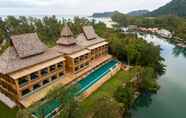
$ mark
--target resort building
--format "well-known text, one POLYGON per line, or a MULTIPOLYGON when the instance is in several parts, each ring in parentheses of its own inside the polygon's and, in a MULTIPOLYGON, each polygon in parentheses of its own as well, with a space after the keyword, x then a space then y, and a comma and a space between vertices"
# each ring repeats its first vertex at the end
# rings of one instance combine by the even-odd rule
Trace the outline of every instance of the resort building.
MULTIPOLYGON (((75 37, 74 36, 68 25, 65 25, 61 32, 61 37, 56 41, 57 45, 52 48, 47 48, 39 39, 36 33, 32 33, 14 36, 10 38, 11 45, 0 57, 0 92, 7 96, 14 101, 19 105, 24 107, 28 107, 34 103, 44 98, 51 89, 59 85, 64 86, 73 82, 77 82, 84 83, 84 81, 79 81, 85 78, 90 80, 85 82, 91 82, 93 79, 96 83, 100 77, 111 71, 111 68, 116 67, 117 62, 114 61, 107 63, 113 57, 108 54, 108 43, 102 38, 98 36, 92 26, 86 26, 82 28, 82 33, 75 37), (96 77, 91 77, 90 73, 94 72, 94 76, 98 73, 94 70, 97 70, 100 76, 96 77), (103 70, 98 68, 102 66, 103 70), (105 65, 103 64, 108 63, 105 65)), ((83 91, 87 87, 86 85, 81 87, 83 91)), ((88 86, 93 84, 87 83, 88 86)))
POLYGON ((83 28, 83 33, 78 36, 76 40, 79 45, 87 49, 91 52, 91 60, 94 60, 98 58, 99 57, 100 57, 104 56, 108 54, 108 42, 104 41, 106 40, 98 36, 95 32, 94 28, 91 26, 86 26, 84 27, 83 28))
POLYGON ((44 87, 47 86, 57 80, 64 77, 65 69, 65 60, 63 57, 63 55, 57 52, 53 49, 52 48, 48 48, 40 41, 36 33, 32 33, 30 34, 25 34, 11 37, 11 44, 12 44, 0 57, 0 88, 1 92, 8 96, 17 102, 19 102, 25 97, 31 95, 35 92, 44 87))
POLYGON ((66 71, 71 74, 75 74, 79 72, 88 67, 90 59, 90 51, 84 48, 77 44, 75 38, 74 40, 74 36, 72 32, 68 26, 69 25, 65 25, 61 33, 61 38, 55 43, 57 43, 56 50, 61 53, 65 55, 63 56, 67 59, 66 62, 66 71))

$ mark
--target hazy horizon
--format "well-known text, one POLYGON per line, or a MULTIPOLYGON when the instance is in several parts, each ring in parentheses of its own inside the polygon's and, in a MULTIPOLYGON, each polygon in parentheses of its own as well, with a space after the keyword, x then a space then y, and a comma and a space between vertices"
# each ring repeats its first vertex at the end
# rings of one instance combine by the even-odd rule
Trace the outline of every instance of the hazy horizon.
POLYGON ((60 15, 73 15, 71 16, 80 15, 91 15, 95 12, 105 12, 118 10, 119 11, 125 13, 136 10, 144 10, 144 9, 152 11, 153 10, 159 8, 159 7, 164 5, 171 1, 172 0, 137 0, 139 1, 133 0, 116 0, 118 1, 112 0, 101 0, 103 1, 97 0, 92 1, 84 0, 1 0, 0 3, 0 14, 1 16, 14 15, 60 15))

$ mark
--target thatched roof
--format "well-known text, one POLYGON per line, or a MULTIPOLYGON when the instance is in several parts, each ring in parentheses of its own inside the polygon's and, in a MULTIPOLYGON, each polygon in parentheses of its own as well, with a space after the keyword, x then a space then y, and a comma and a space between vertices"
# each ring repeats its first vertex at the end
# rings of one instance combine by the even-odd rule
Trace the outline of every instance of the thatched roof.
POLYGON ((96 45, 97 44, 105 41, 106 40, 98 36, 95 32, 94 28, 91 26, 84 26, 83 29, 83 33, 80 34, 76 39, 77 44, 78 44, 83 47, 89 47, 93 45, 96 45))
POLYGON ((5 74, 9 73, 25 68, 39 63, 44 62, 48 60, 52 59, 56 57, 60 56, 62 55, 55 50, 53 49, 48 49, 43 53, 38 55, 32 56, 25 58, 20 58, 16 51, 14 47, 9 47, 0 57, 0 73, 5 74))
POLYGON ((5 74, 13 72, 30 66, 46 61, 52 59, 56 57, 61 56, 60 52, 59 54, 55 49, 48 49, 39 39, 35 33, 31 33, 27 34, 19 35, 11 37, 13 45, 7 49, 5 51, 0 57, 0 73, 5 74))
POLYGON ((76 43, 75 39, 72 37, 62 37, 58 39, 56 43, 60 45, 65 45, 66 46, 71 45, 75 45, 76 43))
POLYGON ((76 43, 74 39, 73 34, 71 30, 67 24, 65 24, 64 28, 62 30, 61 34, 61 38, 58 38, 60 39, 56 42, 58 45, 69 46, 75 45, 76 43))
POLYGON ((73 34, 71 30, 67 24, 66 23, 61 32, 61 36, 64 37, 74 36, 73 35, 73 34))
POLYGON ((59 38, 59 40, 57 42, 58 45, 56 47, 57 51, 59 51, 61 53, 67 54, 71 54, 79 51, 82 50, 82 47, 77 44, 75 38, 74 40, 73 34, 68 25, 66 24, 63 29, 61 33, 61 38, 59 38))
POLYGON ((76 39, 77 44, 78 44, 83 47, 87 47, 100 43, 105 41, 106 40, 98 36, 94 39, 92 40, 87 40, 84 34, 80 34, 76 39))
POLYGON ((91 26, 85 26, 83 27, 83 31, 84 33, 86 38, 89 40, 95 39, 97 37, 97 33, 96 35, 94 28, 91 26))
POLYGON ((12 43, 16 50, 16 51, 20 58, 23 58, 39 54, 44 52, 47 48, 39 39, 36 33, 27 33, 29 34, 25 34, 13 36, 11 38, 12 43))

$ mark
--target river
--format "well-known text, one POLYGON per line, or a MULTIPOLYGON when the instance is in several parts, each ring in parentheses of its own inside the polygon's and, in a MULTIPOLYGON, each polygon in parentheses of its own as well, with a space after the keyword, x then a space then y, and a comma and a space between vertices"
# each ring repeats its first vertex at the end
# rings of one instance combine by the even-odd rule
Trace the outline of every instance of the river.
POLYGON ((162 39, 156 36, 147 34, 149 35, 141 35, 138 37, 142 37, 149 42, 153 42, 155 45, 159 45, 162 49, 161 54, 163 58, 164 56, 166 68, 167 69, 165 74, 164 75, 160 77, 158 81, 161 87, 157 94, 147 97, 140 97, 135 108, 135 111, 133 108, 132 113, 132 118, 186 118, 186 49, 176 47, 175 45, 169 43, 164 39, 162 39))

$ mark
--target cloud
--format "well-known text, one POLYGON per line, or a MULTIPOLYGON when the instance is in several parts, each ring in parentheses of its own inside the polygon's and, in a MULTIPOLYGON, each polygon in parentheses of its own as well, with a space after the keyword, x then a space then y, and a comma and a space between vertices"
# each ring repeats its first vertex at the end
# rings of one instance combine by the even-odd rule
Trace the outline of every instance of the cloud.
POLYGON ((118 10, 122 12, 128 12, 132 10, 147 9, 152 10, 157 8, 172 0, 0 0, 0 15, 3 14, 10 13, 8 14, 14 13, 21 14, 21 11, 24 11, 24 13, 31 14, 79 14, 90 14, 94 12, 98 12, 109 11, 118 10))
POLYGON ((18 8, 23 7, 21 8, 28 7, 32 7, 33 6, 32 3, 27 2, 18 0, 19 1, 13 0, 4 0, 0 1, 0 8, 18 8))

